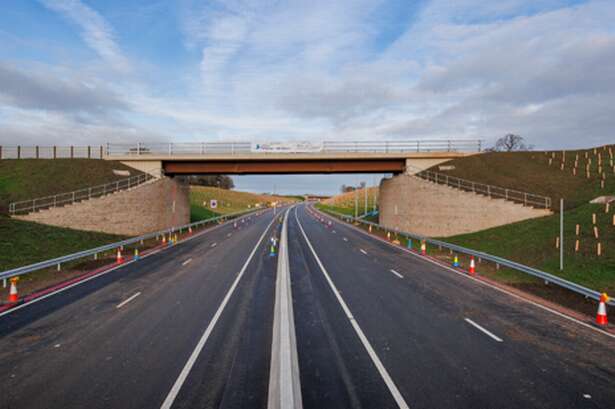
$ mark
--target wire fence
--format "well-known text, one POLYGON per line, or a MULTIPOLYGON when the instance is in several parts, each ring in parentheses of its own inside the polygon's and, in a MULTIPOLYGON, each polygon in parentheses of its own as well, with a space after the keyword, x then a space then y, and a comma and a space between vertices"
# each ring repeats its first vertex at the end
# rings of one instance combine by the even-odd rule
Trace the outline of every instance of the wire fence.
POLYGON ((12 146, 0 146, 0 159, 60 159, 64 158, 73 159, 81 158, 88 159, 103 159, 104 155, 104 148, 102 145, 96 146, 20 146, 22 145, 12 146))
POLYGON ((551 209, 551 198, 544 196, 526 192, 480 183, 451 176, 427 170, 416 173, 415 175, 423 179, 439 184, 441 184, 466 191, 484 195, 493 198, 500 198, 524 205, 542 209, 551 209))

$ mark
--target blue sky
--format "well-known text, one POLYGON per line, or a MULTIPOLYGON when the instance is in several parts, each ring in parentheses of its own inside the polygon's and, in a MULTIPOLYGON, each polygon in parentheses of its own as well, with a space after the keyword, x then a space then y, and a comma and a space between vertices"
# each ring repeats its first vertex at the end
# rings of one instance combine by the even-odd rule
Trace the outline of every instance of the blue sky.
MULTIPOLYGON (((109 141, 300 140, 462 138, 481 138, 490 143, 507 132, 519 133, 538 148, 579 147, 613 142, 615 90, 615 1, 438 0, 408 1, 364 0, 288 0, 165 1, 67 0, 3 0, 0 16, 0 144, 100 143, 109 141)), ((254 190, 278 180, 281 190, 291 191, 306 179, 289 177, 276 179, 241 178, 240 186, 254 190)), ((313 184, 330 193, 348 178, 334 177, 313 184)))

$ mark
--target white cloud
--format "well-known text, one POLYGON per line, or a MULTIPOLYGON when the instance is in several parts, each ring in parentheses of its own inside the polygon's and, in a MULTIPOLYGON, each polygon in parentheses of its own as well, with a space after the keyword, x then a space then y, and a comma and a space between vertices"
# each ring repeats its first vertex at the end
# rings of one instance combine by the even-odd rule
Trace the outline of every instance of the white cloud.
POLYGON ((107 21, 97 12, 85 4, 78 0, 40 0, 48 8, 63 15, 67 19, 81 28, 83 40, 107 63, 115 69, 121 72, 127 72, 131 70, 131 64, 128 58, 125 57, 115 40, 115 36, 114 31, 107 21))

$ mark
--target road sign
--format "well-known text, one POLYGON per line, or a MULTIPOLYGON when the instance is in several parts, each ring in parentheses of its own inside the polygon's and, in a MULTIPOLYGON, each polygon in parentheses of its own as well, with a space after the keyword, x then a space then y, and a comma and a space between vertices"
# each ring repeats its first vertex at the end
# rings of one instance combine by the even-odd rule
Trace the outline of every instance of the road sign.
POLYGON ((216 199, 211 199, 210 202, 210 208, 214 209, 217 208, 218 204, 216 199))

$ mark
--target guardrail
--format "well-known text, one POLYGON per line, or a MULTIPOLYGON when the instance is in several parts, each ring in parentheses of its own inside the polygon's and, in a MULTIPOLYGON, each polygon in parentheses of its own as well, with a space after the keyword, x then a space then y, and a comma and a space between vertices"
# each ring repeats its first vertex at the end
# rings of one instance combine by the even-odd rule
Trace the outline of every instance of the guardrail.
POLYGON ((291 145, 288 150, 268 151, 256 148, 252 142, 224 142, 168 143, 107 144, 105 152, 108 157, 121 156, 146 156, 151 155, 162 156, 205 155, 228 154, 232 155, 241 154, 295 153, 330 153, 353 152, 362 153, 429 152, 480 152, 482 148, 482 140, 422 140, 400 141, 332 141, 295 143, 302 148, 293 151, 291 145))
POLYGON ((0 280, 8 279, 15 276, 19 276, 48 268, 57 266, 86 257, 91 257, 110 250, 115 250, 121 247, 127 246, 158 237, 164 234, 179 232, 214 222, 223 221, 258 211, 250 208, 249 210, 242 211, 220 216, 166 229, 140 236, 82 251, 68 255, 5 271, 0 273, 0 280))
MULTIPOLYGON (((601 293, 554 275, 507 259, 442 241, 426 237, 421 235, 400 231, 396 229, 387 228, 379 224, 350 216, 331 210, 317 210, 334 216, 348 222, 354 222, 367 225, 378 228, 386 232, 395 232, 398 234, 414 240, 424 241, 428 244, 451 250, 458 253, 479 258, 486 260, 511 269, 525 273, 545 281, 545 283, 552 283, 585 297, 598 301, 600 298, 601 293)), ((615 299, 611 299, 608 304, 615 307, 615 299)))
POLYGON ((466 191, 485 195, 491 198, 500 198, 536 208, 546 209, 550 209, 552 201, 550 197, 535 194, 476 182, 455 177, 427 170, 423 170, 414 175, 421 178, 435 183, 449 186, 466 191))
POLYGON ((77 158, 98 159, 103 159, 104 155, 104 148, 102 145, 92 146, 44 146, 0 145, 0 159, 51 159, 68 158, 73 159, 77 158))
POLYGON ((14 202, 9 204, 9 215, 27 214, 39 210, 53 208, 99 197, 125 190, 138 186, 150 180, 155 179, 162 175, 162 170, 156 170, 155 172, 145 173, 101 185, 94 186, 64 193, 22 201, 14 202), (160 176, 155 176, 157 171, 160 176))

